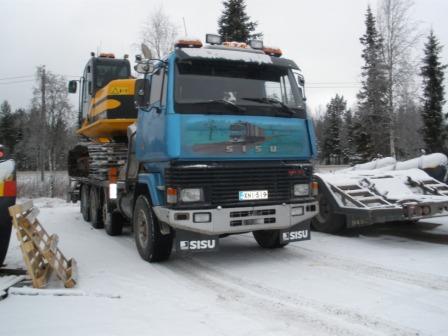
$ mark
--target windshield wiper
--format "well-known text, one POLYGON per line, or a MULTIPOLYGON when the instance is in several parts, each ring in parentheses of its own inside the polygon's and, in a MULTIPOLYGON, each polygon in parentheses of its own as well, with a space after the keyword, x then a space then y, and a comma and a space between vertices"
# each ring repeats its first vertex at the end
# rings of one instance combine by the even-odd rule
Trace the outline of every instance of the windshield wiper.
POLYGON ((258 102, 266 104, 275 105, 279 105, 282 109, 282 110, 286 112, 290 115, 296 115, 296 112, 279 100, 278 100, 274 98, 266 98, 268 97, 260 98, 253 98, 247 97, 249 98, 242 98, 240 99, 251 101, 258 102))
POLYGON ((246 112, 246 109, 234 103, 234 102, 223 99, 214 99, 216 100, 198 101, 190 102, 193 104, 220 104, 231 107, 232 108, 236 111, 243 113, 246 112))

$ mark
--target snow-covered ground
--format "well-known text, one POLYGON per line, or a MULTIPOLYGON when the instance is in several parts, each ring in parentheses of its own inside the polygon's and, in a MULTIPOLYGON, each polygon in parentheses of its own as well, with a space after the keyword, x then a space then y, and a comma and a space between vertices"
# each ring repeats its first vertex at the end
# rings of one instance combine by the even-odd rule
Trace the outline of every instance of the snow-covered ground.
MULTIPOLYGON (((6 299, 0 302, 0 335, 249 335, 448 335, 448 217, 411 225, 382 225, 356 230, 341 236, 313 233, 311 241, 292 244, 280 250, 262 250, 250 235, 233 236, 222 239, 220 252, 182 256, 175 253, 169 263, 149 264, 140 259, 129 232, 119 237, 110 237, 102 230, 95 230, 82 220, 78 206, 67 204, 61 200, 39 199, 34 201, 41 209, 40 219, 48 231, 59 235, 61 247, 66 256, 77 258, 79 269, 79 285, 73 290, 61 289, 57 281, 50 284, 51 290, 14 289, 6 299)), ((17 241, 13 238, 6 260, 8 267, 22 267, 23 263, 17 241)))

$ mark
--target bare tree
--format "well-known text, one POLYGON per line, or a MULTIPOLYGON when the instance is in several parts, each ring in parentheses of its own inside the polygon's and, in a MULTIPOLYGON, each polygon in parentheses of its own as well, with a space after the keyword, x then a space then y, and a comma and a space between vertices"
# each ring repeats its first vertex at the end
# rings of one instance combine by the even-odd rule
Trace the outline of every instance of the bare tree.
POLYGON ((152 13, 148 17, 144 24, 141 33, 141 41, 151 48, 157 58, 161 58, 173 49, 175 40, 178 34, 178 26, 172 22, 169 16, 164 12, 163 7, 160 6, 152 13))
POLYGON ((389 127, 390 137, 390 152, 392 156, 396 156, 395 146, 395 121, 401 97, 409 97, 409 92, 413 91, 415 87, 415 80, 416 59, 413 53, 420 37, 418 30, 418 24, 410 19, 410 11, 413 5, 413 0, 382 0, 380 4, 377 17, 378 27, 383 43, 382 57, 385 65, 387 74, 387 94, 388 112, 390 116, 390 123, 389 127))
POLYGON ((71 127, 75 122, 76 117, 69 102, 66 86, 66 79, 62 76, 46 71, 43 80, 43 67, 38 67, 36 78, 38 85, 34 88, 28 129, 29 139, 26 147, 33 150, 37 147, 37 156, 36 160, 43 169, 48 169, 52 172, 65 167, 66 157, 69 148, 74 139, 73 129, 71 127), (43 101, 45 104, 45 114, 41 113, 43 101))

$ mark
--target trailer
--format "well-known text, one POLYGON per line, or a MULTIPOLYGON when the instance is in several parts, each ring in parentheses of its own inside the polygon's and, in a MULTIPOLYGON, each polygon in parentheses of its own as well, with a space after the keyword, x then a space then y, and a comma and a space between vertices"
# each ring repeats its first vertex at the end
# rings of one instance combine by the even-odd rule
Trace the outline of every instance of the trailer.
POLYGON ((429 155, 425 155, 415 159, 397 163, 394 158, 386 158, 359 165, 332 173, 318 173, 314 175, 319 187, 319 214, 312 220, 312 225, 315 230, 328 233, 336 233, 344 229, 367 226, 377 223, 404 221, 412 222, 423 219, 448 215, 448 185, 444 184, 447 161, 447 157, 443 154, 438 153, 429 155))

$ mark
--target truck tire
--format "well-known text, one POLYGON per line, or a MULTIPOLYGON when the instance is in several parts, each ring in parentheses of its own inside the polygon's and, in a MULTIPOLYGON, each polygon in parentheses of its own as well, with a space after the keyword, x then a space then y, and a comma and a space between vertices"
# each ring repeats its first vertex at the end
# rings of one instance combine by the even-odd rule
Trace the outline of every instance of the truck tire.
POLYGON ((162 235, 160 229, 158 221, 153 211, 148 198, 144 195, 140 195, 137 199, 134 210, 132 219, 136 244, 138 252, 143 259, 149 262, 157 262, 167 260, 170 256, 172 248, 173 238, 172 232, 168 235, 162 235))
POLYGON ((287 245, 289 243, 281 243, 280 240, 280 230, 264 230, 262 231, 254 231, 253 234, 254 237, 260 247, 269 249, 280 248, 281 248, 287 245))
POLYGON ((90 189, 90 218, 92 227, 96 229, 100 229, 104 227, 102 220, 101 198, 100 197, 98 190, 96 187, 92 186, 90 189))
POLYGON ((333 234, 337 233, 341 231, 346 228, 346 216, 339 214, 335 214, 332 207, 327 198, 323 192, 319 191, 318 201, 319 203, 319 213, 312 220, 311 225, 314 230, 321 232, 333 234))
POLYGON ((80 208, 83 219, 87 222, 90 222, 90 218, 89 193, 89 188, 87 185, 83 184, 81 187, 80 194, 80 208))
MULTIPOLYGON (((117 236, 122 234, 124 222, 124 218, 118 210, 114 210, 114 211, 108 213, 108 214, 104 222, 104 226, 107 234, 111 236, 117 236)), ((104 208, 107 205, 103 205, 103 210, 104 208)), ((103 217, 104 219, 104 214, 103 217)))

